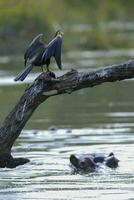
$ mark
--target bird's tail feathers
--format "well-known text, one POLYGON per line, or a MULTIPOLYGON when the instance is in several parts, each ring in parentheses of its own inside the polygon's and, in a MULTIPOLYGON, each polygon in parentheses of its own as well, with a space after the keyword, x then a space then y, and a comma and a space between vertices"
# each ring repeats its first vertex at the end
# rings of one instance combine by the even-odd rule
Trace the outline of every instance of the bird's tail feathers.
POLYGON ((32 69, 33 67, 32 63, 31 65, 30 63, 26 68, 21 71, 14 80, 15 81, 19 81, 17 80, 23 81, 32 69))

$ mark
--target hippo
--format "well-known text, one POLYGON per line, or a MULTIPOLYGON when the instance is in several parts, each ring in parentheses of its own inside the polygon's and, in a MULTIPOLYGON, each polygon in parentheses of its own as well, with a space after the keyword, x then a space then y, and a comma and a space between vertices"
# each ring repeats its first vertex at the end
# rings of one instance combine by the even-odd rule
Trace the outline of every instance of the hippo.
POLYGON ((76 172, 80 172, 80 171, 85 173, 94 172, 100 165, 100 163, 102 163, 108 167, 114 169, 118 167, 118 163, 119 161, 115 156, 113 152, 111 152, 108 156, 101 154, 96 153, 86 154, 79 156, 75 156, 73 153, 70 157, 70 162, 72 166, 75 171, 76 172))

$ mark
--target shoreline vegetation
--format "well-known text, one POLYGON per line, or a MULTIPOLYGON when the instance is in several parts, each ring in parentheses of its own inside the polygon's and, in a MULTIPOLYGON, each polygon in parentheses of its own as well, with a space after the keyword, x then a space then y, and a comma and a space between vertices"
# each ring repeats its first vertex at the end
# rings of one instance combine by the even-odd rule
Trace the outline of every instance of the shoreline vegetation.
POLYGON ((128 0, 127 2, 124 0, 113 1, 107 0, 99 0, 101 1, 93 0, 84 0, 86 1, 78 0, 54 0, 39 0, 41 1, 29 0, 26 1, 22 0, 9 0, 11 1, 0 0, 0 41, 1 45, 0 50, 0 54, 4 54, 9 53, 15 54, 16 52, 23 53, 26 47, 36 34, 40 33, 44 33, 45 41, 49 41, 49 40, 53 35, 56 29, 61 29, 65 32, 64 43, 64 49, 71 49, 69 48, 79 49, 79 48, 96 50, 97 49, 125 48, 134 48, 133 37, 134 26, 133 19, 133 0, 128 0))

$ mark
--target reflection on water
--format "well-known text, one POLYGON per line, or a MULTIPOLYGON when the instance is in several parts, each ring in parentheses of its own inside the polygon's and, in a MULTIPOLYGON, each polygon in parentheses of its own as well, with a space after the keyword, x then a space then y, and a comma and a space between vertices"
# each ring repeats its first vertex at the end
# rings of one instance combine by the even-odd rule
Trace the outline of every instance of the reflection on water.
MULTIPOLYGON (((98 24, 102 27, 100 28, 107 29, 115 30, 118 31, 116 30, 121 31, 127 31, 128 34, 128 31, 133 31, 134 29, 134 23, 132 22, 126 22, 128 23, 119 21, 118 22, 116 21, 111 21, 110 23, 110 21, 107 23, 103 23, 105 22, 98 24)), ((85 31, 89 32, 94 29, 94 26, 90 24, 73 24, 72 31, 77 32, 75 31, 80 32, 87 32, 85 31)), ((70 28, 69 26, 68 28, 70 28)))
MULTIPOLYGON (((39 107, 30 120, 21 135, 18 139, 13 149, 14 156, 18 157, 20 156, 29 158, 32 162, 14 169, 0 169, 0 199, 12 200, 33 199, 91 199, 110 199, 127 200, 133 199, 134 181, 133 169, 134 163, 133 155, 134 153, 134 136, 133 138, 134 130, 134 100, 134 85, 133 81, 125 81, 114 83, 107 83, 93 88, 85 89, 76 92, 70 95, 63 95, 51 98, 39 107), (112 150, 120 160, 119 167, 117 170, 105 169, 101 170, 96 173, 85 175, 72 175, 69 163, 69 157, 73 152, 78 154, 92 152, 100 152, 108 154, 112 150), (57 127, 52 129, 51 127, 57 127)), ((0 110, 0 120, 2 121, 4 117, 15 104, 23 92, 28 83, 32 81, 39 73, 40 69, 34 69, 27 80, 26 78, 25 84, 18 85, 13 83, 13 78, 21 69, 23 65, 22 60, 16 56, 17 57, 10 57, 0 58, 0 110)), ((68 67, 87 69, 87 67, 94 68, 98 66, 122 62, 132 57, 134 51, 132 50, 114 50, 107 52, 103 51, 73 52, 65 53, 64 60, 65 71, 68 67)), ((64 72, 57 71, 57 76, 64 72)))
POLYGON ((84 129, 73 129, 69 132, 65 129, 61 129, 54 131, 24 131, 20 138, 18 140, 14 148, 14 155, 19 156, 24 156, 30 158, 31 162, 25 165, 12 170, 8 169, 1 169, 0 187, 1 197, 4 199, 10 193, 10 198, 23 199, 74 199, 72 198, 81 199, 106 199, 110 198, 114 199, 129 199, 129 197, 133 197, 133 185, 134 181, 133 170, 134 161, 132 156, 134 152, 133 147, 133 135, 129 126, 121 127, 117 125, 115 127, 108 124, 109 128, 100 125, 100 127, 84 129), (69 158, 70 154, 74 153, 95 152, 93 151, 107 153, 113 150, 120 160, 120 164, 118 169, 114 170, 107 168, 88 175, 71 175, 71 170, 69 166, 69 158))

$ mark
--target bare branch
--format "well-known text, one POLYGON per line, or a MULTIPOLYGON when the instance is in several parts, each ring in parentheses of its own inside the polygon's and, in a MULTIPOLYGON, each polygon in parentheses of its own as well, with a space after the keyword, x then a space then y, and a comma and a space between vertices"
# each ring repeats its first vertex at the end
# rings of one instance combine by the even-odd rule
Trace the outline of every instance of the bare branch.
POLYGON ((122 80, 127 79, 134 78, 134 60, 131 60, 125 63, 113 65, 113 66, 100 69, 94 71, 80 72, 73 70, 55 79, 51 78, 49 73, 43 73, 37 77, 37 79, 27 88, 17 104, 8 115, 5 119, 0 129, 0 167, 15 167, 20 164, 25 164, 29 160, 21 158, 16 160, 11 155, 11 149, 15 141, 21 132, 23 128, 37 107, 49 97, 66 93, 70 94, 75 91, 83 88, 92 87, 101 84, 105 82, 113 82, 122 80), (9 158, 6 161, 5 158, 9 158))

